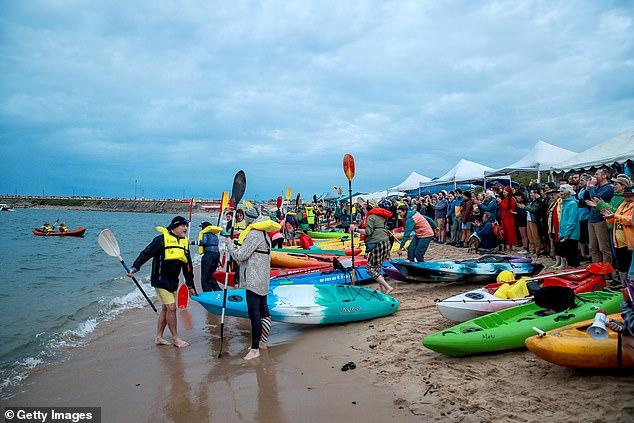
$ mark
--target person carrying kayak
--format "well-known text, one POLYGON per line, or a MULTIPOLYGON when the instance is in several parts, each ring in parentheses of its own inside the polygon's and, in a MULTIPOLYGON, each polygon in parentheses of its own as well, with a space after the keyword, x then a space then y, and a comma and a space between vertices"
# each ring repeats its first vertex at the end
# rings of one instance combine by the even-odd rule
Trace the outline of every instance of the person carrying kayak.
POLYGON ((162 306, 158 319, 155 341, 156 345, 171 345, 169 341, 162 337, 166 326, 171 333, 173 346, 181 348, 191 345, 179 337, 177 331, 176 298, 180 273, 182 272, 191 295, 195 295, 193 268, 189 250, 189 243, 186 237, 189 221, 181 216, 175 216, 167 228, 161 227, 156 228, 161 234, 155 237, 149 245, 139 254, 127 276, 131 277, 140 270, 147 261, 152 258, 151 284, 155 289, 162 306))

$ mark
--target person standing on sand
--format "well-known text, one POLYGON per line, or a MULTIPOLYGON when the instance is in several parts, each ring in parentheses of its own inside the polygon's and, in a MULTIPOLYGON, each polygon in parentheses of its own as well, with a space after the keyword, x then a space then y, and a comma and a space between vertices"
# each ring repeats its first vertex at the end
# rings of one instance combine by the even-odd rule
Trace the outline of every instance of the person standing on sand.
POLYGON ((156 345, 170 345, 171 343, 162 337, 166 326, 171 333, 173 345, 182 349, 190 344, 179 337, 177 331, 176 298, 176 293, 179 283, 179 274, 183 273, 187 285, 191 294, 195 296, 193 268, 189 250, 189 243, 186 237, 189 221, 181 216, 175 216, 167 228, 157 226, 157 230, 162 233, 155 237, 149 245, 139 254, 127 276, 131 277, 140 270, 143 265, 152 257, 152 263, 151 284, 155 289, 162 306, 158 319, 155 341, 156 345))
POLYGON ((210 222, 204 222, 199 226, 202 228, 198 241, 191 241, 191 245, 199 245, 199 254, 202 254, 201 265, 201 285, 203 292, 216 291, 220 291, 221 289, 213 275, 217 268, 220 260, 219 240, 216 234, 221 228, 214 230, 210 222))
POLYGON ((370 276, 378 282, 380 291, 388 295, 395 289, 387 283, 381 273, 381 267, 382 263, 390 259, 391 244, 389 238, 389 232, 387 228, 387 219, 385 215, 390 212, 384 209, 379 209, 373 200, 369 200, 367 204, 368 210, 368 216, 366 220, 366 225, 364 229, 355 228, 354 232, 361 233, 365 235, 366 252, 367 256, 367 271, 370 276), (379 210, 371 212, 375 208, 379 210), (386 212, 383 216, 381 211, 386 212))
MULTIPOLYGON (((240 275, 241 287, 246 290, 246 299, 252 334, 251 348, 244 359, 249 360, 260 357, 260 348, 265 349, 266 345, 265 341, 268 337, 268 328, 270 328, 270 315, 267 302, 267 296, 270 284, 270 259, 271 241, 267 232, 276 228, 268 227, 260 229, 258 223, 267 221, 256 208, 248 208, 245 213, 245 219, 248 224, 238 241, 239 246, 235 246, 231 238, 227 238, 226 243, 228 253, 232 258, 240 263, 240 275)), ((269 220, 271 224, 277 225, 276 230, 280 230, 280 225, 269 220)))

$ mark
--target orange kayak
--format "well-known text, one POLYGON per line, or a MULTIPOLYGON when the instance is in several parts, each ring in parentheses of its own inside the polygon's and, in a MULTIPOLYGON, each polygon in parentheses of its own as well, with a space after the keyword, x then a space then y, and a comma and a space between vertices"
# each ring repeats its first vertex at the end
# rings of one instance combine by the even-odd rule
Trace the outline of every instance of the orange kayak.
POLYGON ((64 232, 54 231, 44 231, 37 228, 33 228, 33 234, 37 236, 61 236, 82 237, 87 229, 85 227, 81 227, 77 229, 64 232))

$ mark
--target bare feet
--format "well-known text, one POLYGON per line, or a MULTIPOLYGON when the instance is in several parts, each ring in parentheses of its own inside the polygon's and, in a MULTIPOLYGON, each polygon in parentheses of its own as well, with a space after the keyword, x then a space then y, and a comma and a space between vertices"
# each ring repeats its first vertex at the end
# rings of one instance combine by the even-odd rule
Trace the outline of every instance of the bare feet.
POLYGON ((171 342, 168 341, 162 337, 158 336, 155 339, 155 344, 158 345, 171 345, 171 342))
POLYGON ((250 360, 256 358, 258 358, 260 355, 259 349, 250 349, 246 356, 243 358, 246 360, 250 360))
POLYGON ((394 287, 390 287, 385 293, 387 295, 388 295, 392 292, 393 292, 395 288, 394 287))
POLYGON ((189 346, 190 344, 180 338, 174 338, 174 346, 178 348, 184 348, 189 346))
POLYGON ((261 342, 259 344, 259 349, 265 350, 269 348, 268 347, 267 343, 261 342))

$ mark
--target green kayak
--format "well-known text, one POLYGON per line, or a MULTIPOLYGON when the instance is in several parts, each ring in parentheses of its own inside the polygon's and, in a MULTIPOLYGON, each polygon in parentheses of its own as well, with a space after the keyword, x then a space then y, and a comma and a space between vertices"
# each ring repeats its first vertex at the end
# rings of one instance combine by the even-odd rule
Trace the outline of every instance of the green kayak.
POLYGON ((425 337, 422 342, 425 347, 448 356, 463 356, 515 349, 525 347, 524 343, 527 338, 536 334, 533 326, 545 332, 570 324, 593 318, 600 308, 608 314, 620 312, 620 303, 623 299, 622 292, 604 291, 577 294, 575 301, 576 307, 557 313, 541 308, 534 303, 530 303, 488 314, 425 337))
POLYGON ((306 234, 310 237, 316 239, 339 239, 345 237, 350 237, 350 234, 346 232, 324 232, 306 231, 306 234))

